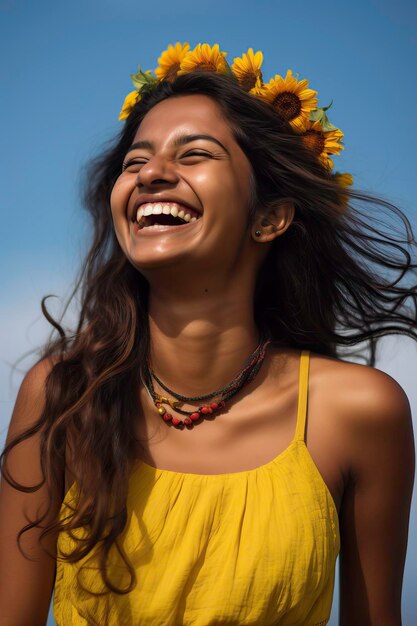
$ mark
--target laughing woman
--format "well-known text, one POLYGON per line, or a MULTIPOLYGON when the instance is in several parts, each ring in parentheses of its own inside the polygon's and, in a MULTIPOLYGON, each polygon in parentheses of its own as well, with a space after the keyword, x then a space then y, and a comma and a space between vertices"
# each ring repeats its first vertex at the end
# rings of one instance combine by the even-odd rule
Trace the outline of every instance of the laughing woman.
POLYGON ((350 176, 333 173, 332 157, 340 152, 343 134, 331 124, 308 83, 288 73, 264 83, 261 71, 262 54, 251 49, 230 66, 218 46, 175 44, 162 54, 155 74, 139 71, 121 112, 125 124, 113 146, 90 166, 85 198, 92 220, 93 240, 73 293, 80 292, 79 326, 68 336, 42 303, 43 312, 60 334, 48 342, 21 384, 2 457, 0 597, 2 625, 44 625, 53 589, 57 625, 185 625, 322 626, 330 619, 337 557, 340 553, 340 626, 401 626, 401 595, 415 463, 412 423, 408 398, 397 381, 374 367, 377 339, 392 332, 416 338, 415 264, 411 261, 417 244, 405 215, 396 207, 352 190, 350 176), (388 235, 376 228, 386 210, 407 230, 388 235), (345 360, 347 348, 361 344, 365 364, 345 360))

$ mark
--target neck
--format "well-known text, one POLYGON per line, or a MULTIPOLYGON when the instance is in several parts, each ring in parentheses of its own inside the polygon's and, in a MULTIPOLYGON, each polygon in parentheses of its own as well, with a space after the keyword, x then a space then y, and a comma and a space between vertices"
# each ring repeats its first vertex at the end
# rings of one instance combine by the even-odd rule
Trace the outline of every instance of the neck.
POLYGON ((254 322, 251 294, 245 294, 232 287, 226 292, 203 294, 186 300, 173 296, 172 291, 151 290, 149 306, 150 352, 151 365, 158 377, 169 387, 181 394, 189 396, 205 394, 224 386, 242 369, 248 356, 254 351, 259 342, 259 333, 254 322))

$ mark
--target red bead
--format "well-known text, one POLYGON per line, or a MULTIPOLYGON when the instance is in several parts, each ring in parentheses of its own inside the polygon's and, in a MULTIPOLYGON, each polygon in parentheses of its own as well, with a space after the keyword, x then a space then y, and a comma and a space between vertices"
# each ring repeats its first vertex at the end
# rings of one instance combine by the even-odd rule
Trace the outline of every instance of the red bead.
POLYGON ((219 407, 219 405, 215 402, 214 402, 210 404, 210 406, 213 410, 217 410, 219 407))
POLYGON ((193 423, 190 417, 187 417, 184 419, 184 423, 188 425, 192 424, 193 423))
POLYGON ((213 411, 207 406, 203 406, 200 410, 201 413, 204 414, 208 414, 213 411))
POLYGON ((182 420, 179 419, 175 417, 172 418, 172 423, 176 426, 181 423, 183 423, 182 420))
POLYGON ((166 413, 162 416, 165 422, 166 420, 167 422, 171 420, 172 419, 172 415, 168 413, 166 413))
POLYGON ((195 412, 190 415, 190 419, 193 421, 195 421, 199 419, 200 419, 200 414, 197 412, 195 412))
POLYGON ((223 401, 221 401, 218 406, 219 406, 219 409, 221 409, 225 407, 225 402, 223 401))

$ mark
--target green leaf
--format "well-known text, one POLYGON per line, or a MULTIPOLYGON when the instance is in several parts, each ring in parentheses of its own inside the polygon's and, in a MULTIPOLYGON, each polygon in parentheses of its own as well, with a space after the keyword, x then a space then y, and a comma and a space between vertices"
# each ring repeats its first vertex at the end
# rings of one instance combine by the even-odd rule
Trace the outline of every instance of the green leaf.
POLYGON ((154 84, 147 83, 145 84, 144 84, 140 90, 140 93, 142 97, 146 94, 152 92, 154 88, 154 84))
POLYGON ((332 130, 337 130, 337 127, 331 123, 326 114, 323 111, 323 115, 322 118, 320 122, 322 126, 323 131, 328 132, 332 130))
POLYGON ((333 99, 327 107, 322 107, 323 111, 326 111, 331 108, 331 107, 333 103, 333 99))
POLYGON ((327 107, 322 107, 317 109, 310 112, 310 121, 314 122, 318 121, 321 124, 323 131, 327 132, 332 130, 336 130, 338 128, 332 124, 327 116, 325 112, 329 109, 332 103, 327 107))
POLYGON ((236 78, 235 77, 232 71, 231 67, 227 61, 228 60, 224 59, 225 63, 226 70, 225 74, 230 77, 232 78, 236 78))
POLYGON ((320 122, 324 114, 324 112, 322 108, 318 108, 310 112, 310 121, 315 122, 315 121, 319 121, 320 122))
POLYGON ((139 70, 137 74, 131 74, 132 81, 135 88, 141 91, 145 85, 149 85, 153 86, 157 83, 157 78, 150 73, 149 71, 146 73, 141 70, 139 65, 138 70, 139 70))

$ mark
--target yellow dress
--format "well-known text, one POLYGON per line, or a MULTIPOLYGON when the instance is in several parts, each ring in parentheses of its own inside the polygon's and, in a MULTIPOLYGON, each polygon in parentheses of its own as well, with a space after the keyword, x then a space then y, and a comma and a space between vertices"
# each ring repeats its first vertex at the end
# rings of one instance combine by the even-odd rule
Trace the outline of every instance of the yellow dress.
MULTIPOLYGON (((294 438, 289 446, 270 462, 251 470, 215 475, 190 474, 154 468, 140 461, 129 480, 128 521, 122 536, 124 546, 137 574, 137 586, 127 595, 109 594, 95 597, 78 586, 76 574, 83 561, 73 564, 58 560, 54 594, 54 615, 58 626, 94 624, 101 626, 218 626, 222 625, 283 626, 325 626, 330 617, 334 587, 336 559, 340 549, 339 521, 335 503, 305 444, 304 437, 307 408, 309 350, 301 352, 297 424, 294 438)), ((96 591, 103 591, 101 578, 93 566, 81 575, 82 587, 96 591)), ((110 574, 111 581, 127 585, 126 571, 115 553, 110 574)), ((58 549, 68 550, 73 544, 69 536, 63 531, 58 539, 58 549)), ((65 514, 65 505, 74 495, 77 483, 73 483, 62 505, 61 513, 65 514)))

